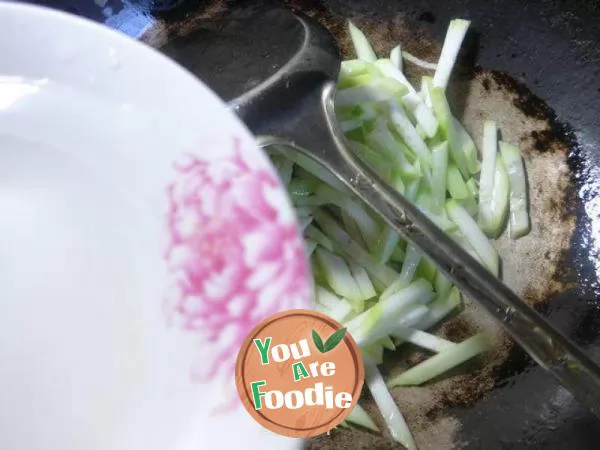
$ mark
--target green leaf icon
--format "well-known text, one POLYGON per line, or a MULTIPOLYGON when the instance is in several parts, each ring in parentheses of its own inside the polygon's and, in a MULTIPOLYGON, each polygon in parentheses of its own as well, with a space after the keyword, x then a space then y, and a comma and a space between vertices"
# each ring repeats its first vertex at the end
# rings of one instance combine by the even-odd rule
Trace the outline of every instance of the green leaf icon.
POLYGON ((324 344, 322 353, 326 353, 332 350, 342 341, 344 337, 346 332, 346 328, 345 327, 338 330, 331 335, 324 344))
POLYGON ((322 353, 324 353, 324 345, 322 339, 318 333, 313 328, 312 333, 312 335, 313 341, 318 350, 322 353))

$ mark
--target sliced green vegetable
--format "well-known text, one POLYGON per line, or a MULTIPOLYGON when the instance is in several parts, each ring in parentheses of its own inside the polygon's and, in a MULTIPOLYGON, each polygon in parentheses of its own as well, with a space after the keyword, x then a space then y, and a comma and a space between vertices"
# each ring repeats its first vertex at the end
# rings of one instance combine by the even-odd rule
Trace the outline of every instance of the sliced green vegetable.
POLYGON ((377 294, 373 285, 365 268, 352 261, 348 263, 350 270, 362 293, 363 298, 366 300, 370 299, 376 296, 377 294))
POLYGON ((365 361, 365 366, 366 382, 374 401, 381 412, 385 423, 389 430, 393 439, 409 450, 417 450, 417 445, 402 414, 388 390, 384 380, 376 366, 369 361, 365 361))
POLYGON ((390 119, 396 130, 403 140, 419 159, 424 168, 430 167, 431 163, 431 156, 430 151, 422 138, 420 137, 415 128, 400 107, 394 105, 390 107, 390 119))
POLYGON ((395 329, 392 333, 393 336, 428 350, 438 353, 449 349, 450 348, 455 346, 456 344, 444 339, 423 331, 414 328, 404 327, 400 327, 395 329))
POLYGON ((415 326, 415 328, 426 330, 436 325, 453 311, 460 307, 461 303, 460 291, 454 286, 446 296, 439 293, 436 299, 431 302, 428 306, 428 310, 415 326))
POLYGON ((455 19, 450 22, 437 66, 433 79, 433 86, 445 89, 447 85, 461 46, 471 21, 460 19, 455 19))
POLYGON ((356 54, 358 59, 369 62, 374 62, 377 58, 375 53, 364 33, 350 21, 348 23, 350 35, 356 54))
POLYGON ((427 303, 434 295, 430 284, 423 280, 418 280, 385 299, 380 301, 374 306, 356 317, 347 323, 347 328, 359 346, 364 347, 369 345, 387 335, 397 327, 399 319, 403 312, 413 305, 427 303))
POLYGON ((458 227, 480 257, 483 263, 494 275, 498 274, 499 267, 498 254, 485 235, 479 228, 476 223, 466 210, 453 200, 448 200, 446 206, 447 213, 452 221, 456 223, 458 227))
POLYGON ((391 50, 390 55, 390 60, 394 65, 397 68, 401 71, 402 71, 402 52, 400 44, 391 50))
POLYGON ((477 149, 473 140, 465 128, 459 120, 453 117, 453 122, 457 135, 458 144, 462 149, 466 159, 468 169, 471 174, 477 174, 480 170, 480 166, 477 149))
POLYGON ((417 57, 408 52, 404 51, 402 54, 403 59, 412 63, 413 64, 425 69, 432 70, 436 70, 437 68, 437 64, 435 63, 428 62, 417 57))
POLYGON ((369 429, 376 432, 380 431, 374 422, 363 408, 357 403, 346 419, 347 422, 369 429))
POLYGON ((524 165, 519 148, 513 145, 501 141, 499 145, 502 157, 505 164, 510 182, 510 231, 511 237, 515 239, 526 235, 530 229, 530 224, 528 210, 528 200, 525 170, 524 165))
POLYGON ((365 300, 359 287, 352 275, 347 265, 343 259, 323 248, 317 248, 315 251, 315 256, 320 268, 332 290, 337 294, 348 299, 351 303, 355 311, 359 312, 363 310, 365 300))
POLYGON ((484 122, 481 172, 480 177, 479 216, 478 220, 480 228, 488 235, 492 233, 493 225, 493 217, 492 202, 494 187, 494 178, 496 170, 497 140, 498 133, 496 123, 488 120, 484 122))
POLYGON ((491 207, 492 213, 491 222, 488 234, 492 237, 498 237, 503 230, 506 220, 509 204, 509 178, 504 163, 500 154, 496 154, 496 161, 494 179, 494 184, 492 196, 492 203, 491 207))
POLYGON ((433 108, 440 125, 441 130, 448 143, 453 160, 465 178, 469 176, 467 160, 456 130, 454 125, 453 116, 445 94, 443 88, 437 87, 430 88, 429 91, 433 108))
POLYGON ((351 238, 330 215, 323 211, 315 211, 314 218, 324 232, 326 232, 336 243, 344 253, 357 263, 361 265, 376 279, 385 285, 392 283, 398 275, 395 271, 386 266, 381 264, 370 254, 353 240, 351 238))
POLYGON ((394 378, 388 382, 388 387, 401 386, 418 386, 436 377, 487 350, 491 347, 491 340, 487 334, 480 333, 458 344, 451 346, 394 378))
POLYGON ((400 236, 395 230, 388 226, 386 226, 382 235, 377 244, 375 251, 375 255, 378 261, 383 264, 387 263, 396 249, 400 241, 400 236))
POLYGON ((432 189, 432 197, 434 206, 433 211, 439 214, 444 209, 446 196, 446 179, 448 160, 448 143, 445 141, 432 149, 432 180, 433 184, 432 189))

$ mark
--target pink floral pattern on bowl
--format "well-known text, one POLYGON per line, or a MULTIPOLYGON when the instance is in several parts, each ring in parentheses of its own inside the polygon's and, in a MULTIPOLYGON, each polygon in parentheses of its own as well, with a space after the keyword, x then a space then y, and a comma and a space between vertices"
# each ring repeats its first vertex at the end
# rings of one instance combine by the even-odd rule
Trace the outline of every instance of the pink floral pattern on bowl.
POLYGON ((279 311, 309 307, 312 289, 302 239, 290 207, 284 207, 287 200, 276 175, 267 167, 257 167, 244 160, 244 153, 239 139, 234 137, 230 140, 234 150, 222 158, 208 161, 189 155, 176 163, 177 178, 168 188, 169 203, 168 224, 170 241, 166 256, 173 285, 167 303, 167 311, 171 319, 186 331, 197 334, 201 339, 202 345, 198 344, 198 363, 192 366, 192 375, 196 380, 207 381, 223 377, 233 377, 237 354, 243 340, 258 322, 279 311))

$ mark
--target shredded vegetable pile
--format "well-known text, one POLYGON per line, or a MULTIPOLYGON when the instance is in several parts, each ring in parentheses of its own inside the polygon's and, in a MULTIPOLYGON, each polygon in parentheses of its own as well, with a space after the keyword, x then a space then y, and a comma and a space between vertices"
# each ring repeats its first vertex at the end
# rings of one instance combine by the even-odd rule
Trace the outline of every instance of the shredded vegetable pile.
MULTIPOLYGON (((338 121, 352 149, 377 173, 417 206, 435 223, 491 272, 498 276, 499 256, 490 241, 504 232, 507 223, 512 238, 523 236, 530 230, 524 166, 519 148, 498 140, 497 124, 490 120, 485 122, 480 150, 453 112, 444 93, 470 22, 458 19, 450 22, 438 63, 425 62, 395 47, 388 58, 378 58, 362 31, 350 22, 349 29, 357 58, 342 63, 335 103, 338 121), (434 71, 433 76, 423 76, 418 87, 409 82, 402 70, 403 60, 434 71)), ((436 266, 359 201, 341 182, 320 165, 300 154, 273 147, 269 152, 288 190, 303 228, 307 251, 310 255, 315 283, 316 309, 344 324, 362 349, 366 370, 366 383, 394 440, 411 450, 418 447, 388 388, 399 386, 419 386, 483 352, 490 347, 490 338, 482 333, 460 342, 451 342, 428 331, 461 305, 460 293, 436 266), (408 342, 430 353, 431 357, 386 382, 376 366, 383 361, 384 349, 393 350, 408 342)), ((376 425, 361 407, 357 406, 346 420, 376 431, 376 425)))

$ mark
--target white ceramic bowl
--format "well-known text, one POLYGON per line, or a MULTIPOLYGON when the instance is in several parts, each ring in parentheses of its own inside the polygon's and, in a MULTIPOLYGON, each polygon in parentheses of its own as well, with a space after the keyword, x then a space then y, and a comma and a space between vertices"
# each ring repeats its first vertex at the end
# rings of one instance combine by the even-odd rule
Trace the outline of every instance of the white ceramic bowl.
POLYGON ((233 366, 240 343, 254 324, 269 314, 286 309, 310 307, 310 284, 301 241, 292 210, 266 157, 258 150, 246 129, 210 90, 162 55, 116 32, 80 18, 42 8, 0 2, 0 449, 29 450, 175 450, 213 448, 294 448, 300 442, 274 435, 256 425, 239 404, 233 382, 233 366))

